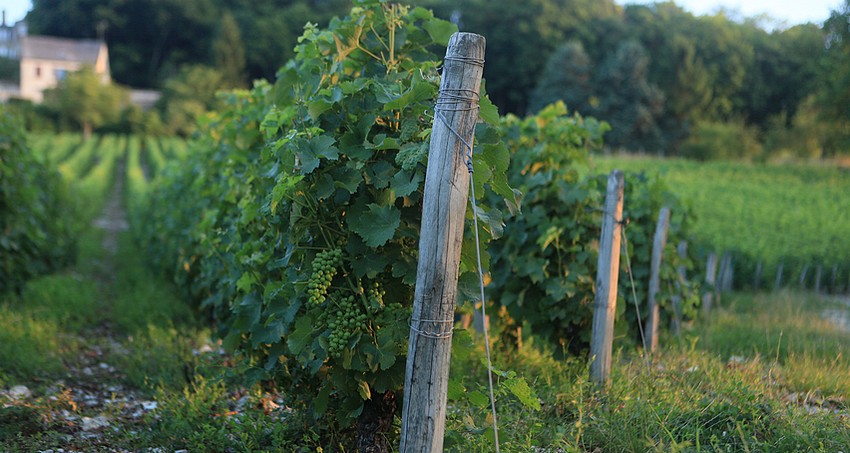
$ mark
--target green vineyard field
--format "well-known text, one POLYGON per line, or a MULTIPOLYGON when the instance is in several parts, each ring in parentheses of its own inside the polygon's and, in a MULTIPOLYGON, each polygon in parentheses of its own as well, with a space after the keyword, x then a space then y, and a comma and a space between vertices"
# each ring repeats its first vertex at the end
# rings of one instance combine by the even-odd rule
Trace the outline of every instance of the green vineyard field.
POLYGON ((764 165, 741 163, 700 163, 684 160, 626 157, 602 157, 595 160, 599 169, 621 168, 628 170, 642 170, 659 175, 678 196, 693 209, 695 217, 692 227, 695 240, 706 251, 729 251, 743 258, 751 269, 760 260, 766 272, 775 271, 780 263, 799 275, 805 266, 821 265, 830 268, 837 266, 846 273, 848 265, 847 251, 850 247, 850 237, 847 233, 850 222, 850 174, 845 170, 825 165, 764 165))

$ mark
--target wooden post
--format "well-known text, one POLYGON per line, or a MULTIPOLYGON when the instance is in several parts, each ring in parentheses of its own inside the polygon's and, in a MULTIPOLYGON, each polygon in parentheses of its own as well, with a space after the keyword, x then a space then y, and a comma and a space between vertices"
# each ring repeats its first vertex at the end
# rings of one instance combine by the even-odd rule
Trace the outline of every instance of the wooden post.
POLYGON ((723 252, 720 256, 718 264, 719 268, 716 274, 715 281, 715 293, 718 295, 716 296, 719 300, 719 295, 724 289, 725 282, 724 280, 726 272, 727 258, 727 253, 723 252))
POLYGON ((670 209, 667 207, 661 207, 659 214, 654 239, 651 260, 651 272, 650 276, 648 300, 649 316, 645 330, 645 335, 649 352, 653 352, 657 349, 658 341, 660 311, 656 300, 660 287, 660 269, 667 238, 667 232, 669 227, 670 215, 670 209))
POLYGON ((711 309, 716 290, 715 288, 716 284, 717 268, 717 257, 716 253, 710 253, 707 260, 706 271, 706 278, 705 280, 708 287, 703 297, 703 312, 707 314, 711 309))
POLYGON ((593 382, 603 386, 609 382, 612 357, 613 338, 617 296, 621 242, 622 215, 624 196, 624 175, 620 170, 613 170, 608 178, 598 261, 598 270, 596 283, 595 306, 592 330, 590 375, 593 382))
POLYGON ((809 265, 805 264, 801 273, 799 280, 799 285, 801 289, 805 289, 805 283, 809 267, 809 265))
POLYGON ((759 260, 756 267, 754 281, 753 289, 757 291, 758 290, 760 286, 763 268, 762 262, 763 261, 759 260))
POLYGON ((734 284, 734 262, 733 257, 730 252, 727 259, 728 260, 725 272, 724 283, 724 292, 728 292, 732 291, 734 284))
MULTIPOLYGON (((682 313, 680 304, 681 302, 681 297, 677 292, 671 299, 674 315, 673 319, 671 319, 671 329, 672 333, 678 336, 681 336, 682 313)), ((677 277, 676 286, 679 291, 686 284, 686 269, 684 264, 680 264, 677 268, 677 277)), ((680 241, 677 247, 677 254, 684 260, 687 256, 687 241, 680 241)))
POLYGON ((406 366, 400 452, 442 452, 445 428, 447 390, 459 264, 470 178, 466 163, 468 151, 458 135, 470 144, 477 119, 477 103, 483 69, 485 38, 471 33, 455 33, 449 41, 431 136, 423 202, 417 275, 406 366))
POLYGON ((777 269, 777 273, 774 290, 777 291, 781 290, 782 281, 784 266, 784 262, 780 262, 777 269))
POLYGON ((815 281, 815 285, 814 289, 816 293, 820 293, 821 289, 822 265, 818 265, 816 268, 815 281))
POLYGON ((733 272, 732 267, 733 266, 731 253, 725 252, 722 256, 720 263, 720 269, 717 276, 717 293, 726 292, 730 291, 732 287, 733 272))

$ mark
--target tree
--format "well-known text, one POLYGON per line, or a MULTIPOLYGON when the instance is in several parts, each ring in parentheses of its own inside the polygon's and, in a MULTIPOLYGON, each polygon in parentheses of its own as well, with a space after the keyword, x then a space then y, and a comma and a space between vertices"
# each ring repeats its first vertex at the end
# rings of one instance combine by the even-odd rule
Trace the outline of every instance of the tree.
POLYGON ((127 103, 128 97, 125 90, 110 83, 103 83, 100 75, 96 74, 91 66, 85 66, 78 71, 71 73, 54 88, 45 93, 46 102, 58 111, 61 117, 81 127, 85 138, 90 138, 93 129, 109 122, 114 122, 118 120, 122 109, 127 103))
POLYGON ((536 112, 548 105, 559 100, 564 101, 571 110, 584 113, 589 111, 592 92, 592 62, 579 41, 570 41, 560 47, 552 54, 547 62, 536 88, 532 93, 529 103, 529 112, 536 112))
POLYGON ((213 110, 217 105, 216 91, 227 88, 222 72, 215 69, 201 65, 186 65, 181 68, 177 75, 165 81, 160 99, 158 104, 164 124, 169 128, 171 132, 186 136, 190 135, 196 128, 196 120, 207 112, 213 110))
POLYGON ((599 105, 594 111, 594 115, 610 123, 611 129, 605 138, 609 145, 634 150, 656 150, 664 146, 659 121, 664 110, 664 97, 658 87, 648 82, 647 75, 649 60, 645 49, 637 41, 626 41, 619 46, 616 52, 602 63, 597 76, 596 96, 599 100, 599 105))
POLYGON ((824 24, 823 30, 826 37, 827 50, 824 58, 820 76, 821 87, 818 94, 818 102, 821 112, 821 120, 834 125, 834 132, 825 138, 824 154, 836 154, 850 147, 850 89, 850 25, 850 0, 845 0, 841 8, 832 12, 831 16, 824 24))
POLYGON ((230 87, 244 87, 246 80, 245 64, 246 66, 245 49, 241 37, 238 25, 232 13, 228 11, 223 15, 219 34, 213 44, 214 62, 216 67, 221 73, 223 83, 230 87))
POLYGON ((435 9, 435 15, 457 22, 460 30, 481 34, 487 38, 487 63, 484 70, 484 76, 487 80, 487 91, 493 101, 503 112, 526 113, 530 94, 536 85, 550 54, 561 44, 572 39, 582 39, 586 34, 585 25, 594 19, 619 15, 621 8, 612 0, 428 0, 416 2, 435 9))

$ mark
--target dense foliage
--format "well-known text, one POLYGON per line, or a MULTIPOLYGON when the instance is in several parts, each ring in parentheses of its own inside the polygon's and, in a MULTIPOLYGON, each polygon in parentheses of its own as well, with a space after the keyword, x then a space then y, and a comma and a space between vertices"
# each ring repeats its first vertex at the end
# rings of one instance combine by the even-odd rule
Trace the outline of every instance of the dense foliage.
POLYGON ((0 113, 0 293, 20 289, 25 281, 33 276, 54 270, 68 263, 74 249, 66 200, 63 195, 66 191, 58 174, 43 162, 35 158, 29 148, 20 122, 9 113, 0 113))
MULTIPOLYGON (((764 18, 737 18, 725 12, 697 17, 672 2, 619 5, 612 0, 538 0, 519 2, 512 0, 419 0, 413 3, 435 9, 437 16, 455 22, 461 30, 486 35, 489 45, 484 77, 491 80, 488 92, 502 112, 531 113, 560 98, 572 109, 607 121, 614 127, 605 145, 662 154, 682 155, 684 142, 693 135, 688 151, 709 150, 698 157, 770 157, 785 153, 815 159, 845 153, 849 131, 846 111, 847 59, 847 3, 839 7, 821 28, 813 23, 784 28, 764 18), (740 131, 756 138, 757 144, 742 155, 717 148, 723 140, 734 140, 740 131), (726 135, 702 142, 706 129, 726 135), (811 138, 805 141, 794 140, 803 134, 811 138)), ((110 46, 114 78, 121 84, 162 89, 170 78, 186 79, 186 67, 204 66, 224 82, 213 89, 245 86, 254 79, 272 80, 278 67, 290 56, 305 23, 323 23, 349 6, 346 0, 166 0, 153 3, 139 0, 35 0, 27 19, 32 32, 61 36, 94 38, 105 26, 105 39, 110 46)), ((215 90, 197 90, 205 103, 215 90)))
MULTIPOLYGON (((606 183, 606 175, 588 175, 589 149, 600 144, 607 125, 577 115, 567 116, 564 105, 549 106, 537 116, 521 120, 511 116, 504 120, 506 140, 512 152, 512 164, 509 174, 509 182, 524 193, 522 214, 506 220, 504 237, 492 245, 492 290, 495 300, 506 307, 512 318, 572 353, 583 353, 588 346, 591 334, 597 266, 606 183)), ((662 264, 661 291, 657 298, 665 315, 672 315, 671 297, 679 295, 685 315, 693 316, 697 300, 695 283, 678 282, 675 269, 681 265, 692 268, 691 257, 679 257, 675 249, 677 242, 686 239, 690 213, 660 181, 638 173, 627 173, 623 218, 630 220, 626 229, 628 259, 625 252, 621 254, 618 300, 618 330, 639 339, 639 325, 634 307, 637 303, 643 322, 647 316, 646 304, 652 242, 659 210, 663 206, 670 207, 673 214, 662 264)))
MULTIPOLYGON (((315 417, 348 425, 364 413, 364 405, 376 404, 402 388, 409 318, 416 273, 418 238, 427 149, 432 119, 428 115, 438 91, 437 58, 430 52, 435 43, 445 45, 455 27, 427 11, 373 1, 354 8, 346 19, 334 19, 326 30, 308 26, 298 45, 295 58, 279 71, 277 84, 258 83, 253 90, 224 95, 225 108, 211 118, 195 152, 184 165, 166 168, 163 184, 154 185, 144 239, 159 264, 173 270, 179 282, 214 316, 227 345, 240 348, 256 358, 256 378, 273 377, 315 417)), ((515 196, 506 182, 507 153, 489 124, 481 124, 482 144, 473 162, 481 192, 487 182, 503 196, 515 196)), ((489 238, 501 215, 480 205, 484 238, 489 238)), ((482 97, 482 118, 498 121, 493 105, 482 97)), ((462 261, 462 273, 475 269, 468 253, 462 261)), ((381 415, 392 420, 393 409, 381 415)))

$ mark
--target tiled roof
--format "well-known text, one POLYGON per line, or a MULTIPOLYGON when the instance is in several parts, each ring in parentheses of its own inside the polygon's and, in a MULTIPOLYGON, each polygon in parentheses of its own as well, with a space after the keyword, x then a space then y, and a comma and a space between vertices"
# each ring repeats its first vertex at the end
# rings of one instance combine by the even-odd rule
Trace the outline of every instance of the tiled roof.
POLYGON ((91 40, 77 40, 44 36, 26 36, 21 38, 21 55, 22 59, 35 59, 69 61, 77 61, 95 65, 101 46, 105 44, 101 41, 91 40))

